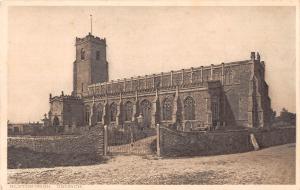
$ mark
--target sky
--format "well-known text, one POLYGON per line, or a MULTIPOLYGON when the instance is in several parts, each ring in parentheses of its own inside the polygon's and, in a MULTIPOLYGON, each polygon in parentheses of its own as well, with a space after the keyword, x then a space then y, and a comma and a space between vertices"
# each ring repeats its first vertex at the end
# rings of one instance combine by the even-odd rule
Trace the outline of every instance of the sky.
POLYGON ((295 7, 188 7, 112 7, 108 6, 88 7, 46 7, 8 7, 8 69, 7 73, 8 81, 8 119, 13 122, 39 121, 49 110, 49 93, 60 96, 62 89, 66 95, 72 92, 72 69, 75 58, 75 37, 85 37, 90 31, 90 14, 93 14, 93 35, 106 38, 110 80, 121 79, 127 77, 178 70, 185 68, 195 67, 250 59, 250 51, 258 51, 266 65, 266 80, 269 85, 269 93, 272 103, 272 108, 278 112, 284 107, 293 112, 296 110, 296 88, 295 19, 296 12, 295 7))

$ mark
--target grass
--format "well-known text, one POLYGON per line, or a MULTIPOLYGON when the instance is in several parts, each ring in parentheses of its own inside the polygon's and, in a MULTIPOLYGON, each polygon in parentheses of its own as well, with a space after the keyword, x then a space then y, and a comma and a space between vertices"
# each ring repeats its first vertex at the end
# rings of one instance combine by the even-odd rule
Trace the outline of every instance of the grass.
POLYGON ((46 153, 42 153, 33 151, 27 148, 21 148, 9 147, 8 150, 8 169, 25 168, 47 168, 59 166, 71 166, 90 165, 102 163, 106 160, 104 158, 94 153, 92 154, 64 154, 46 153))

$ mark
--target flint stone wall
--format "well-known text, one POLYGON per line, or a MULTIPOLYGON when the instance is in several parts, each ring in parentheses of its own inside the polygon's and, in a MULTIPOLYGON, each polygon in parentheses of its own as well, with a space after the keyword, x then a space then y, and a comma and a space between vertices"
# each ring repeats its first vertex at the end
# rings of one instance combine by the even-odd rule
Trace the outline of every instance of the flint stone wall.
POLYGON ((61 154, 73 154, 73 153, 77 154, 96 153, 103 156, 104 146, 104 135, 103 131, 104 131, 102 126, 93 126, 87 133, 82 135, 72 136, 55 136, 33 137, 8 137, 8 147, 23 148, 27 148, 33 151, 40 152, 54 153, 61 154))
POLYGON ((172 130, 164 127, 160 127, 160 133, 159 131, 160 140, 159 144, 162 156, 182 156, 205 155, 211 155, 224 154, 244 152, 254 150, 254 148, 251 143, 250 134, 253 133, 256 139, 258 144, 261 148, 295 142, 295 127, 287 128, 264 130, 237 130, 218 132, 185 132, 172 130))
POLYGON ((269 130, 261 130, 254 133, 254 134, 259 145, 259 146, 263 148, 272 146, 286 144, 291 143, 295 143, 296 141, 296 128, 294 127, 285 127, 281 128, 276 128, 269 130))

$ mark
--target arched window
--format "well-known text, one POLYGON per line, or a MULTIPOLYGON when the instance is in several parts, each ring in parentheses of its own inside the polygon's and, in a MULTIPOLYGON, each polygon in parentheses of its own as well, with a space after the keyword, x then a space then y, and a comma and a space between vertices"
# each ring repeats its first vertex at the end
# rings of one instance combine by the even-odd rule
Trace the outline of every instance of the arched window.
POLYGON ((185 120, 195 120, 195 102, 193 98, 189 96, 190 97, 187 97, 184 101, 184 112, 185 120))
POLYGON ((110 120, 111 122, 115 122, 116 121, 117 113, 117 104, 113 102, 110 106, 110 120))
POLYGON ((133 106, 132 102, 128 101, 128 103, 127 101, 124 107, 125 115, 125 119, 124 117, 125 121, 130 121, 132 120, 133 112, 133 106))
POLYGON ((152 114, 151 114, 152 112, 151 111, 152 105, 150 101, 146 99, 144 99, 140 104, 140 113, 142 114, 143 118, 143 123, 144 127, 150 127, 151 125, 151 118, 152 114))
POLYGON ((97 122, 101 122, 102 120, 103 110, 103 106, 100 104, 98 104, 96 110, 96 112, 97 122))
POLYGON ((53 126, 59 126, 59 119, 56 115, 53 120, 53 126))
POLYGON ((89 124, 89 122, 91 110, 90 106, 87 105, 85 108, 85 113, 84 118, 85 124, 89 124))
POLYGON ((84 60, 85 58, 85 51, 82 47, 80 54, 81 56, 81 60, 84 60))
POLYGON ((168 98, 166 98, 163 102, 163 120, 171 120, 172 118, 172 101, 168 98))

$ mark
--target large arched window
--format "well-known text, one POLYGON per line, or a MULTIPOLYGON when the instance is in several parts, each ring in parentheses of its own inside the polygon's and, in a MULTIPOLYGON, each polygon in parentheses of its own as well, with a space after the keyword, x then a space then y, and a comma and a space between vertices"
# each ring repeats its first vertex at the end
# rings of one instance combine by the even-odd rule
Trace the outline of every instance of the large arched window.
POLYGON ((185 120, 195 120, 195 102, 193 98, 189 96, 186 99, 185 97, 184 104, 184 112, 185 120))
POLYGON ((56 115, 53 120, 53 126, 59 126, 59 119, 56 115))
POLYGON ((85 108, 85 112, 84 117, 85 124, 89 124, 89 122, 91 110, 90 106, 87 105, 85 108))
POLYGON ((130 121, 132 120, 133 112, 133 103, 129 101, 125 103, 124 109, 125 113, 124 112, 125 119, 124 117, 125 121, 130 121))
POLYGON ((115 122, 117 117, 117 105, 114 101, 110 106, 110 120, 111 122, 115 122))
POLYGON ((163 120, 171 120, 172 118, 172 101, 168 98, 166 98, 163 102, 163 120))
POLYGON ((96 112, 97 122, 101 122, 102 121, 103 111, 103 106, 100 104, 98 104, 96 110, 96 112))
POLYGON ((146 99, 144 99, 140 104, 140 113, 142 114, 143 118, 143 123, 144 127, 150 127, 151 125, 151 115, 152 117, 151 111, 152 105, 150 101, 146 99))
POLYGON ((85 51, 82 47, 80 54, 81 56, 81 60, 84 60, 85 58, 85 51))

